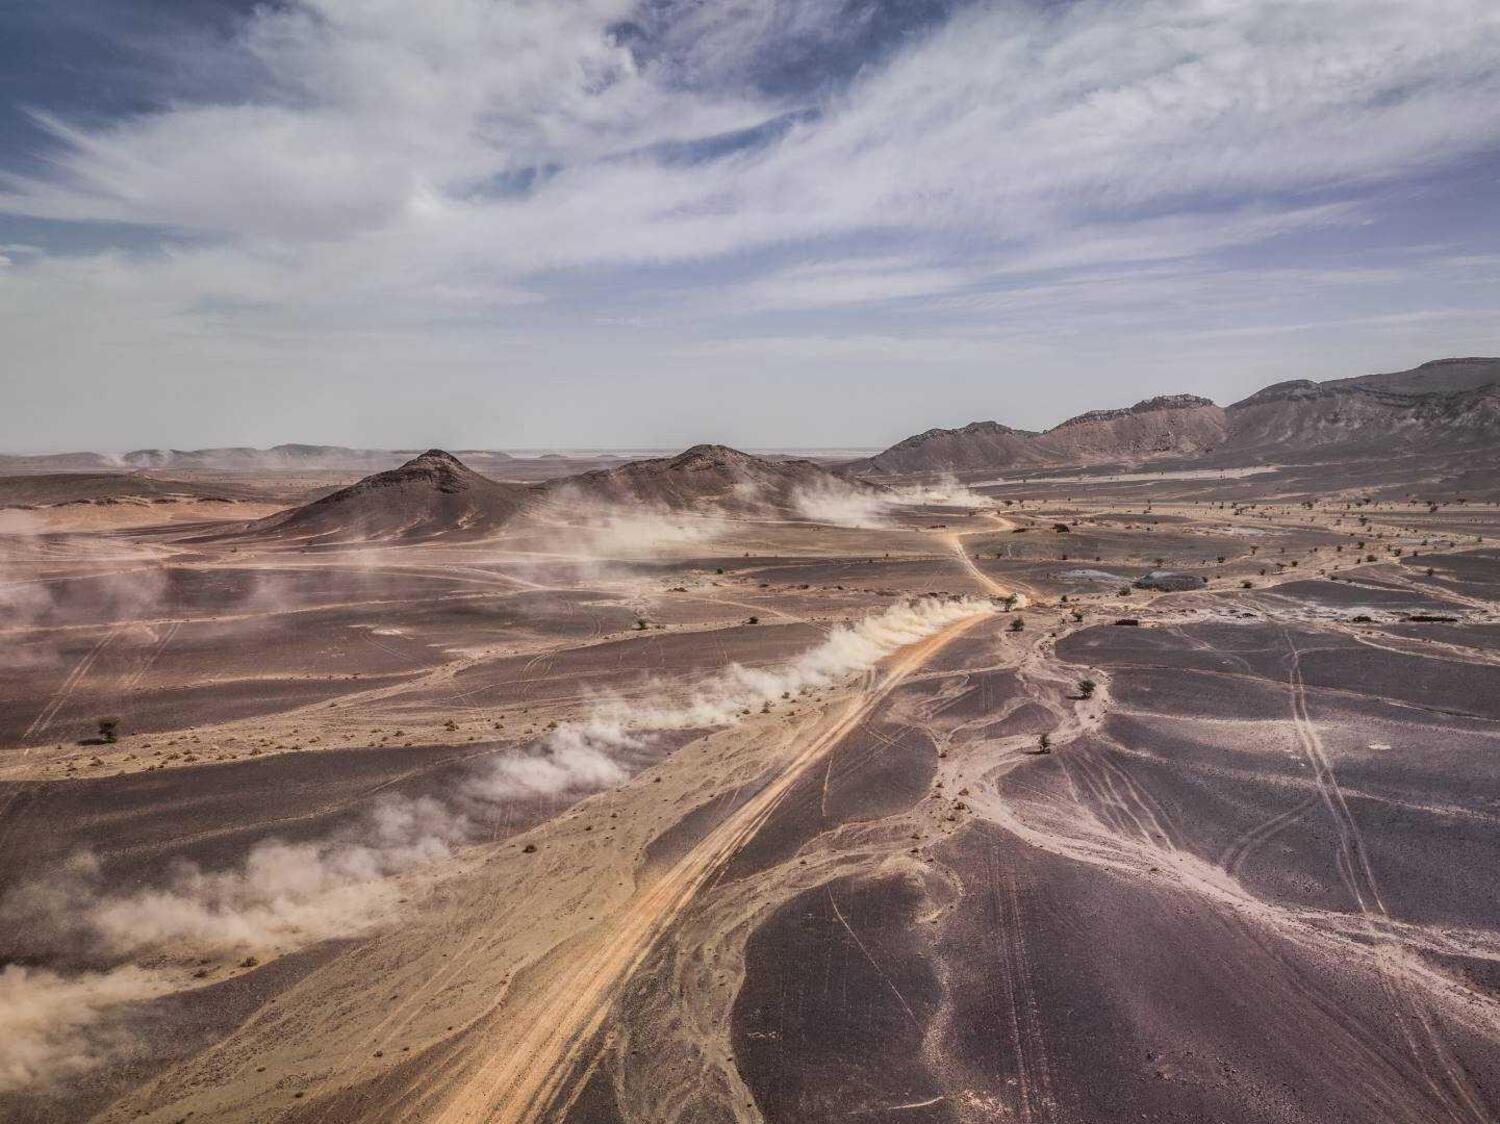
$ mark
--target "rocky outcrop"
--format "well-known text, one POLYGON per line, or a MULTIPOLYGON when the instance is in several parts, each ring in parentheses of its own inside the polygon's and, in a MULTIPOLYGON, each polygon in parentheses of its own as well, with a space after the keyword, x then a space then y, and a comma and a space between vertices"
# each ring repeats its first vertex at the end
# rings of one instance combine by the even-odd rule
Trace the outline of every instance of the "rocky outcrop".
POLYGON ((1210 400, 1188 393, 1151 398, 1124 409, 1092 411, 1067 420, 1035 438, 1031 446, 1043 453, 1048 461, 1071 464, 1106 463, 1132 463, 1165 457, 1191 456, 1211 451, 1224 441, 1227 429, 1225 411, 1210 400))
POLYGON ((644 459, 555 480, 541 486, 539 495, 556 501, 590 501, 608 504, 641 504, 679 509, 697 508, 747 512, 767 508, 794 510, 798 496, 812 490, 852 493, 884 491, 878 486, 846 477, 809 460, 758 457, 723 445, 700 444, 672 457, 644 459))
POLYGON ((1500 359, 1476 357, 1435 360, 1409 370, 1319 382, 1295 380, 1274 384, 1225 409, 1202 397, 1182 393, 1148 399, 1127 408, 1084 412, 1038 435, 994 422, 977 422, 959 429, 935 429, 910 437, 875 456, 847 466, 855 471, 885 473, 961 473, 1040 466, 1130 465, 1166 460, 1229 464, 1271 460, 1326 459, 1418 451, 1451 451, 1500 445, 1500 359))
POLYGON ((1447 451, 1500 444, 1500 386, 1490 382, 1467 390, 1420 393, 1388 391, 1379 385, 1354 379, 1322 384, 1301 380, 1271 386, 1228 408, 1229 437, 1221 451, 1227 458, 1292 459, 1310 456, 1365 456, 1427 449, 1447 451))
POLYGON ((435 539, 474 539, 490 535, 521 510, 535 490, 527 486, 502 484, 478 474, 449 453, 434 448, 395 468, 368 476, 354 484, 312 502, 249 524, 232 535, 260 539, 296 539, 319 543, 368 542, 402 542, 435 539))

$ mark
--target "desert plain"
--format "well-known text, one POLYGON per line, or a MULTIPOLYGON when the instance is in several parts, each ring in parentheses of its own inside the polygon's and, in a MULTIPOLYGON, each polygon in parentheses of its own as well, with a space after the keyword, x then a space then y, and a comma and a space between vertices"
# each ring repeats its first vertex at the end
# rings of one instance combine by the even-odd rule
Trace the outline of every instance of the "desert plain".
POLYGON ((21 1122, 636 1122, 1493 1121, 1500 1110, 1500 509, 1470 457, 1345 465, 1034 471, 831 485, 825 467, 705 447, 634 467, 560 460, 497 466, 494 484, 438 450, 413 459, 373 491, 351 472, 7 477, 0 523, 0 1007, 0 1118, 21 1122))

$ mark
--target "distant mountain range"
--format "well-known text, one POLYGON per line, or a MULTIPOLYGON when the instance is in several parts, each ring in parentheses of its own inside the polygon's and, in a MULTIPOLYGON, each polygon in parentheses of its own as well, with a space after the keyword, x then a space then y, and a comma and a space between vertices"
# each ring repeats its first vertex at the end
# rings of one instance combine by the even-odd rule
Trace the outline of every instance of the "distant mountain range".
MULTIPOLYGON (((720 445, 697 445, 677 455, 627 461, 580 472, 563 461, 536 483, 518 482, 527 463, 494 451, 406 453, 309 445, 282 445, 269 449, 142 450, 117 457, 88 453, 35 458, 0 458, 0 472, 13 472, 8 502, 42 505, 112 497, 231 496, 218 481, 207 487, 150 475, 159 472, 367 472, 357 483, 261 520, 213 531, 214 537, 252 537, 326 543, 485 538, 521 513, 547 508, 628 505, 806 516, 808 500, 866 503, 888 493, 881 476, 984 472, 1153 462, 1218 467, 1259 463, 1314 464, 1343 459, 1500 451, 1500 358, 1443 359, 1406 371, 1319 382, 1299 380, 1274 384, 1224 409, 1205 398, 1184 394, 1152 398, 1125 409, 1089 411, 1040 433, 983 420, 957 429, 929 429, 875 455, 834 468, 807 459, 756 456, 720 445), (503 482, 484 474, 499 470, 511 478, 503 482)), ((240 498, 270 498, 253 489, 234 494, 240 498)))
MULTIPOLYGON (((81 452, 53 454, 0 456, 0 471, 19 472, 112 471, 247 472, 327 471, 340 472, 371 472, 398 467, 412 456, 415 450, 376 450, 327 445, 283 444, 266 449, 243 447, 225 447, 188 450, 166 449, 142 449, 120 454, 81 452)), ((507 453, 487 450, 467 450, 462 452, 472 463, 495 467, 512 459, 507 453)))
POLYGON ((1279 460, 1334 459, 1426 450, 1449 452, 1466 448, 1500 445, 1500 358, 1463 358, 1432 361, 1411 370, 1318 382, 1300 380, 1278 383, 1226 408, 1189 393, 1153 398, 1128 408, 1087 412, 1040 433, 1014 429, 994 421, 981 421, 956 429, 934 429, 903 440, 877 455, 846 465, 850 471, 881 474, 911 474, 1098 464, 1135 464, 1158 460, 1205 459, 1217 464, 1279 460))

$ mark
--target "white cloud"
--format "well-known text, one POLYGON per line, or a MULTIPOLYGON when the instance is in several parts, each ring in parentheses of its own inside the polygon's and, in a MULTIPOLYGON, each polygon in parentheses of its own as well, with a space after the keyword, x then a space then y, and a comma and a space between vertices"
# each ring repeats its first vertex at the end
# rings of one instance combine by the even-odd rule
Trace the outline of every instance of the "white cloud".
MULTIPOLYGON (((567 262, 656 259, 874 228, 952 229, 1007 241, 1095 215, 1209 194, 1281 190, 1397 173, 1407 163, 1478 150, 1500 138, 1500 18, 1487 0, 1305 0, 1164 0, 1040 9, 1014 4, 976 8, 869 74, 766 151, 735 160, 669 166, 625 155, 669 139, 686 140, 756 124, 779 107, 665 85, 610 32, 634 10, 625 0, 549 3, 448 0, 422 5, 306 0, 285 9, 261 9, 244 42, 276 78, 261 103, 181 107, 89 131, 45 119, 67 146, 53 181, 23 183, 4 202, 11 211, 156 223, 313 246, 395 231, 456 246, 477 234, 488 258, 513 271, 567 262), (557 169, 530 198, 486 198, 481 185, 540 166, 557 169)), ((705 10, 684 24, 697 65, 741 66, 759 47, 754 26, 732 18, 710 22, 705 10)))
MULTIPOLYGON (((835 4, 670 5, 658 9, 643 51, 618 29, 642 13, 628 0, 302 0, 256 11, 240 41, 268 77, 251 99, 179 106, 97 127, 41 118, 61 144, 50 175, 9 181, 0 211, 49 219, 124 222, 192 233, 155 252, 54 257, 25 253, 0 272, 0 316, 15 353, 77 377, 138 347, 160 366, 242 365, 251 373, 322 362, 344 333, 404 333, 415 353, 456 323, 478 331, 481 347, 547 350, 536 319, 546 311, 611 338, 620 319, 673 330, 811 309, 838 316, 914 300, 936 300, 928 315, 964 319, 998 308, 1040 308, 1064 325, 1095 310, 1075 307, 1074 273, 1112 264, 1182 263, 1183 275, 1226 250, 1362 222, 1378 184, 1434 171, 1500 145, 1500 12, 1490 0, 1084 0, 1066 5, 980 4, 864 67, 847 86, 815 97, 757 90, 757 67, 843 35, 835 4), (683 159, 684 146, 783 119, 763 144, 712 159, 683 159), (584 288, 546 276, 557 269, 609 279, 584 288), (87 328, 60 344, 58 321, 87 328), (704 284, 681 273, 716 268, 704 284)), ((121 367, 126 378, 143 377, 144 359, 121 367)))

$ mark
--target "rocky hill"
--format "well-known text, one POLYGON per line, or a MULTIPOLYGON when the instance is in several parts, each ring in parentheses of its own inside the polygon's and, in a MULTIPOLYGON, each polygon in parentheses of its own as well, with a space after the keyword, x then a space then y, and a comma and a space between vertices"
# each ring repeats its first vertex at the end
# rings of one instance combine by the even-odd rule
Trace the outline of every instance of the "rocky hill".
POLYGON ((1500 386, 1491 384, 1454 392, 1397 393, 1353 380, 1332 383, 1292 382, 1272 386, 1228 407, 1229 438, 1218 452, 1222 459, 1293 459, 1311 456, 1365 456, 1419 450, 1449 452, 1464 448, 1492 446, 1500 442, 1500 386))
POLYGON ((1037 433, 1015 429, 993 421, 980 421, 955 429, 932 429, 908 438, 873 457, 854 462, 846 467, 851 471, 895 474, 970 471, 1041 463, 1046 459, 1031 443, 1037 433))
POLYGON ((1181 394, 1148 399, 1128 408, 1085 412, 1042 433, 1015 429, 993 421, 976 422, 958 429, 935 429, 910 437, 873 457, 846 467, 857 472, 896 473, 966 472, 1072 464, 1130 463, 1173 456, 1194 455, 1212 449, 1225 439, 1225 412, 1208 399, 1181 394))
POLYGON ((1450 394, 1500 384, 1500 358, 1469 357, 1434 360, 1405 371, 1358 376, 1327 381, 1321 384, 1326 387, 1360 386, 1389 392, 1415 394, 1450 394))
POLYGON ((721 445, 699 444, 671 457, 644 459, 552 481, 540 487, 539 493, 548 500, 576 502, 580 500, 608 504, 642 504, 679 509, 697 508, 747 512, 765 509, 795 510, 798 495, 811 488, 881 492, 876 486, 837 474, 812 461, 803 459, 774 459, 752 455, 721 445))
POLYGON ((1030 445, 1051 462, 1073 464, 1134 462, 1165 457, 1191 456, 1210 451, 1225 441, 1227 427, 1225 411, 1210 400, 1189 394, 1154 397, 1124 409, 1092 411, 1067 420, 1033 439, 1030 445))
POLYGON ((230 536, 260 539, 296 539, 319 543, 376 542, 482 538, 492 534, 523 508, 535 490, 527 486, 498 483, 477 473, 449 453, 434 448, 393 469, 380 472, 312 502, 243 526, 230 536))

